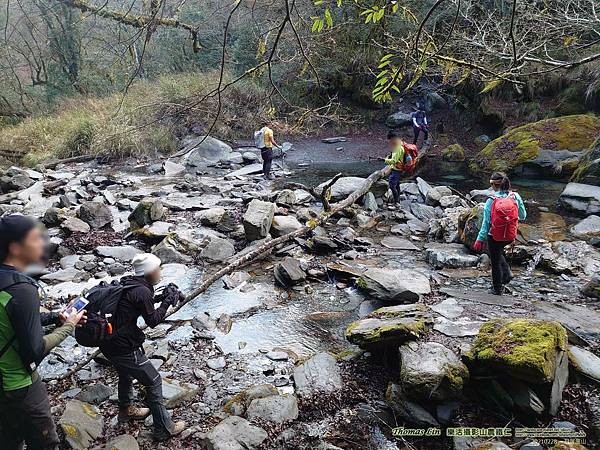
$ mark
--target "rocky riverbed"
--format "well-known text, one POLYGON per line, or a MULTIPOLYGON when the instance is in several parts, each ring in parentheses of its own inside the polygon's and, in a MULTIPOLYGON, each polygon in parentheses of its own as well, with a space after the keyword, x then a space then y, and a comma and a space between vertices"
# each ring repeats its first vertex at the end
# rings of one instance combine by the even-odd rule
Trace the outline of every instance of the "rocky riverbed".
MULTIPOLYGON (((418 178, 402 184, 403 203, 389 208, 387 183, 380 181, 354 204, 315 227, 324 210, 320 197, 327 177, 297 175, 307 168, 297 161, 293 171, 280 163, 275 183, 262 180, 256 148, 233 149, 218 140, 191 136, 181 143, 191 151, 185 157, 149 163, 130 161, 102 165, 95 161, 34 170, 12 167, 0 179, 2 213, 21 212, 41 219, 47 227, 50 251, 48 268, 32 268, 47 292, 44 308, 56 309, 94 285, 130 273, 130 260, 138 252, 151 251, 164 261, 164 283, 176 282, 186 294, 217 270, 275 238, 310 228, 231 272, 148 334, 146 353, 163 375, 165 399, 175 418, 188 420, 189 428, 179 437, 163 445, 150 441, 148 422, 122 428, 116 425, 116 374, 100 356, 67 378, 63 375, 93 352, 69 339, 48 356, 40 368, 53 396, 53 410, 67 448, 148 449, 202 448, 215 449, 279 448, 300 449, 384 449, 553 448, 548 442, 587 437, 587 448, 595 448, 600 431, 600 314, 598 305, 600 278, 598 187, 571 182, 560 196, 558 213, 539 204, 527 203, 532 221, 524 227, 510 258, 516 276, 506 296, 489 295, 489 259, 470 250, 488 191, 462 192, 418 178), (450 431, 458 427, 509 428, 509 437, 470 436, 450 431), (550 436, 513 437, 513 428, 550 427, 550 436), (430 430, 431 435, 400 435, 398 428, 430 430), (285 185, 291 178, 308 186, 285 185)), ((363 185, 364 177, 343 176, 331 187, 330 202, 340 202, 363 185)), ((554 448, 583 448, 571 443, 554 448)))

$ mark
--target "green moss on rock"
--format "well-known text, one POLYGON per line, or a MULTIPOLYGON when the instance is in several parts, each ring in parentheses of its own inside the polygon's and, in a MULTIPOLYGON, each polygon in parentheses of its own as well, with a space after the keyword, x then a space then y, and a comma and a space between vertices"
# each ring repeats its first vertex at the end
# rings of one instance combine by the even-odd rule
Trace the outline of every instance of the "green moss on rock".
POLYGON ((545 383, 553 381, 555 373, 557 352, 567 350, 567 337, 565 329, 558 322, 529 319, 517 319, 515 320, 494 320, 483 325, 470 351, 465 356, 467 363, 472 366, 480 365, 492 367, 509 375, 533 383, 545 383))
POLYGON ((441 154, 444 159, 448 161, 459 162, 465 161, 465 151, 464 147, 459 144, 455 143, 455 144, 450 145, 442 150, 441 154))
POLYGON ((472 165, 471 169, 477 172, 510 171, 526 162, 536 159, 540 154, 540 150, 551 150, 558 151, 562 150, 579 151, 587 149, 594 141, 600 132, 600 118, 590 114, 581 114, 547 119, 517 127, 487 145, 476 157, 476 164, 472 165))

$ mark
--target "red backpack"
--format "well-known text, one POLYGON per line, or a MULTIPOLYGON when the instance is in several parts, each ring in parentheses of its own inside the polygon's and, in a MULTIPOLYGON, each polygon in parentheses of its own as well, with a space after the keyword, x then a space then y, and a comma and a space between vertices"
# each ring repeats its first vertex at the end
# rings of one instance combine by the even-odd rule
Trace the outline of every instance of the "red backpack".
POLYGON ((493 199, 491 214, 491 225, 490 234, 495 241, 502 242, 511 242, 515 240, 517 236, 518 222, 518 206, 515 196, 512 192, 506 197, 497 197, 493 199))
POLYGON ((410 172, 414 171, 416 165, 417 159, 419 152, 417 146, 413 144, 403 143, 404 151, 405 152, 403 161, 397 163, 395 168, 402 171, 406 172, 410 172))

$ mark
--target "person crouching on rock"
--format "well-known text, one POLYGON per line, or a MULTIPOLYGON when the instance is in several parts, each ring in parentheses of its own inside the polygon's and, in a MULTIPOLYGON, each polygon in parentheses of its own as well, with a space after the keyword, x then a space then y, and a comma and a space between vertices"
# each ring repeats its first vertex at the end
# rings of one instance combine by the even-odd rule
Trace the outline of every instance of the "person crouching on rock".
POLYGON ((58 449, 59 439, 52 416, 46 386, 41 380, 36 368, 48 353, 74 332, 75 327, 84 317, 85 311, 72 310, 68 313, 40 313, 40 300, 37 283, 23 273, 28 266, 40 263, 43 259, 45 242, 37 223, 29 217, 15 214, 0 218, 0 448, 6 450, 21 449, 24 441, 30 450, 43 450, 58 449), (42 326, 58 325, 54 331, 45 336, 42 326))
POLYGON ((391 169, 388 182, 393 196, 394 204, 398 203, 400 199, 400 190, 399 186, 404 170, 406 159, 405 144, 400 133, 395 130, 390 130, 387 135, 388 145, 391 151, 387 158, 383 160, 391 169))
POLYGON ((504 249, 516 240, 518 228, 518 222, 526 219, 526 210, 522 199, 518 193, 511 191, 511 182, 504 172, 494 172, 489 181, 494 192, 492 197, 486 201, 482 224, 473 248, 477 251, 482 251, 484 241, 487 241, 488 251, 491 260, 492 276, 492 286, 490 293, 497 295, 502 295, 504 288, 512 279, 513 275, 507 262, 504 249))
POLYGON ((161 260, 153 254, 141 254, 134 257, 133 262, 134 276, 122 277, 121 282, 125 289, 113 319, 114 335, 107 344, 101 346, 100 349, 116 368, 119 378, 118 386, 119 422, 125 423, 131 420, 143 420, 152 413, 154 426, 153 437, 157 440, 165 440, 182 432, 186 426, 185 421, 173 422, 164 404, 163 397, 161 376, 145 355, 143 349, 145 334, 137 325, 140 315, 149 327, 153 328, 164 321, 169 306, 174 306, 184 297, 179 290, 167 287, 160 295, 154 296, 154 286, 159 283, 161 276, 161 260), (136 379, 145 389, 145 402, 149 408, 140 408, 133 406, 133 396, 132 379, 136 379), (160 307, 155 308, 155 303, 160 303, 160 307))

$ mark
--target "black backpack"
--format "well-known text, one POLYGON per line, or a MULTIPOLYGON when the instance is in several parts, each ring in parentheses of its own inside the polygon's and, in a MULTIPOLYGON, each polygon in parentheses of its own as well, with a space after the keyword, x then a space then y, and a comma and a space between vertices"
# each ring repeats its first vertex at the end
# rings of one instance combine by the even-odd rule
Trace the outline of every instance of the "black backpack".
POLYGON ((114 280, 110 284, 104 281, 98 285, 89 290, 85 297, 89 302, 86 308, 87 322, 81 326, 78 326, 75 331, 75 338, 78 344, 87 347, 97 347, 110 341, 114 336, 115 331, 114 326, 114 320, 118 304, 124 293, 129 288, 114 280))

